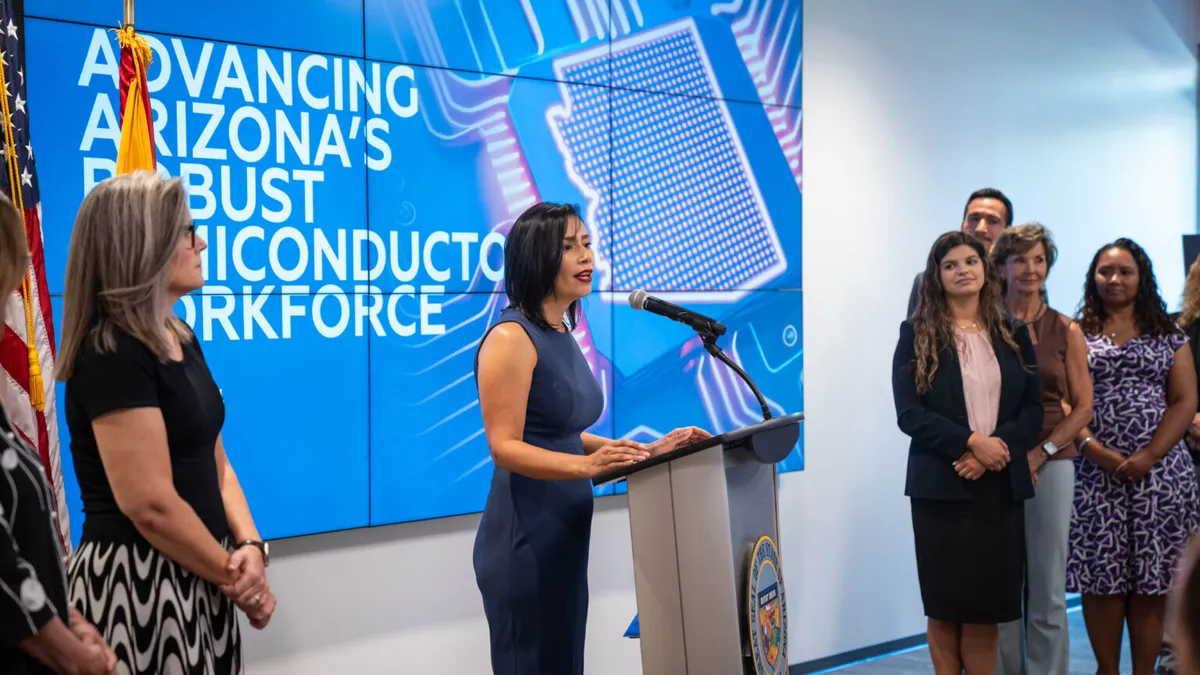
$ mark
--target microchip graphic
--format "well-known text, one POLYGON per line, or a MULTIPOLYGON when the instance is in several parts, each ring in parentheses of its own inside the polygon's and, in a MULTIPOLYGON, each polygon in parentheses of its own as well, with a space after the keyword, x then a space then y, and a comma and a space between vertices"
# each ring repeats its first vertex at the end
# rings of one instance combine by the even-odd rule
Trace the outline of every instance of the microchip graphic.
MULTIPOLYGON (((602 286, 623 292, 638 288, 669 293, 673 302, 732 303, 749 291, 764 286, 787 270, 787 260, 729 106, 742 105, 744 114, 766 115, 761 108, 723 100, 718 79, 707 56, 694 20, 686 18, 612 42, 611 53, 606 45, 554 59, 554 67, 563 104, 549 109, 547 118, 572 181, 588 200, 587 217, 595 231, 597 255, 611 255, 600 269, 611 276, 611 287, 602 279, 602 286), (611 81, 612 90, 601 86, 611 81)), ((622 303, 623 293, 610 297, 622 303)))

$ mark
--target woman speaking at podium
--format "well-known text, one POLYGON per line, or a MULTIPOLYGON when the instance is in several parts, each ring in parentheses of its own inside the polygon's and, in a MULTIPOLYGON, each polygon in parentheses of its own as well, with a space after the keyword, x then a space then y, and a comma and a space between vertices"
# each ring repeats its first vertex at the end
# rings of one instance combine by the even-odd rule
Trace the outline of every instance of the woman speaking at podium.
POLYGON ((604 396, 571 332, 577 324, 580 299, 591 293, 593 260, 589 235, 573 206, 541 203, 528 208, 515 222, 505 244, 505 289, 510 303, 484 337, 476 357, 475 372, 486 436, 495 470, 475 542, 473 561, 490 633, 492 667, 496 675, 582 675, 588 603, 587 571, 594 498, 590 478, 709 435, 693 427, 678 429, 651 445, 603 438, 585 432, 603 413, 604 396))
POLYGON ((1044 413, 1041 382, 1036 366, 1036 354, 1026 325, 1002 314, 1001 283, 982 244, 970 234, 954 232, 940 236, 930 251, 915 315, 902 324, 893 362, 893 388, 899 428, 910 437, 905 495, 910 496, 918 576, 928 627, 929 648, 936 674, 993 675, 997 656, 998 624, 1021 619, 1025 554, 1023 503, 1034 495, 1027 454, 1040 436, 1044 413))

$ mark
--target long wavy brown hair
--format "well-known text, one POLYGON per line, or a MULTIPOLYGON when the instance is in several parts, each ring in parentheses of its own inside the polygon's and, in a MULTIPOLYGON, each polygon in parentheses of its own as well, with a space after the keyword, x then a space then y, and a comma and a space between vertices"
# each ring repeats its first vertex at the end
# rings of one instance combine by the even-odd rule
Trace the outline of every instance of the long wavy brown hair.
POLYGON ((940 355, 943 350, 954 348, 956 337, 955 325, 948 307, 945 290, 940 278, 940 264, 950 251, 960 246, 969 246, 975 251, 984 267, 984 280, 979 299, 979 323, 993 340, 1000 339, 1020 356, 1020 350, 1013 337, 1012 327, 1004 318, 1002 284, 997 270, 982 243, 972 235, 958 231, 942 234, 931 247, 923 274, 917 306, 913 317, 915 361, 914 376, 918 392, 923 394, 929 391, 940 362, 940 355))

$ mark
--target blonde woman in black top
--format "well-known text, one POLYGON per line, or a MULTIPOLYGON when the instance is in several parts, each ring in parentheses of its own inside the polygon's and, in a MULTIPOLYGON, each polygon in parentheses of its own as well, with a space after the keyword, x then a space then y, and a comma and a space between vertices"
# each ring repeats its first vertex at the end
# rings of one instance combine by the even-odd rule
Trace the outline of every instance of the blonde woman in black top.
POLYGON ((116 651, 122 671, 134 675, 172 672, 232 675, 243 671, 238 611, 244 612, 254 628, 265 627, 276 604, 265 575, 268 550, 260 538, 221 438, 226 407, 196 338, 171 309, 178 298, 204 285, 200 254, 207 244, 196 233, 182 183, 140 172, 107 179, 90 192, 81 206, 72 237, 65 283, 62 342, 57 376, 66 382, 65 410, 85 513, 82 539, 70 567, 71 602, 97 625, 116 651))

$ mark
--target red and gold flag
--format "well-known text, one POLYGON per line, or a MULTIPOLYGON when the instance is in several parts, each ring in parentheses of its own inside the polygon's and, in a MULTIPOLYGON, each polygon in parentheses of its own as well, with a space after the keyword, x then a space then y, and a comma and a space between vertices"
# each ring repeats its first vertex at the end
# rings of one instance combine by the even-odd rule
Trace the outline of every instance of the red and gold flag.
POLYGON ((28 444, 37 450, 54 493, 53 516, 66 553, 71 549, 70 523, 65 494, 57 422, 54 368, 56 354, 50 295, 47 283, 41 224, 40 194, 30 130, 30 115, 25 79, 22 18, 11 0, 0 0, 0 114, 0 164, 4 169, 4 176, 0 178, 0 188, 22 215, 31 263, 19 291, 0 301, 5 303, 4 323, 0 324, 0 398, 17 431, 28 444))
POLYGON ((120 84, 121 135, 116 164, 116 174, 123 174, 139 170, 156 171, 156 155, 152 123, 151 103, 147 84, 146 69, 152 58, 152 52, 146 40, 135 32, 133 26, 128 25, 116 32, 121 49, 120 84))

